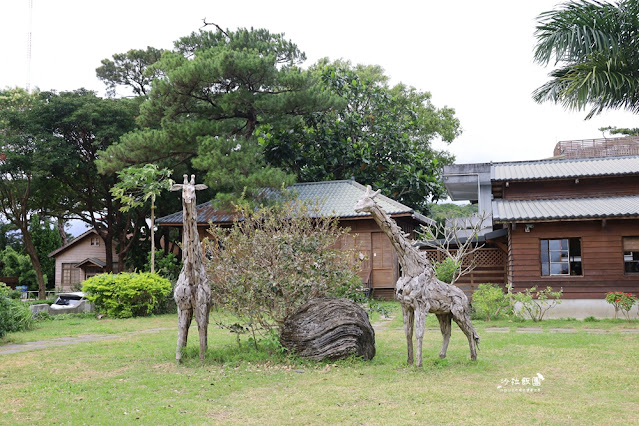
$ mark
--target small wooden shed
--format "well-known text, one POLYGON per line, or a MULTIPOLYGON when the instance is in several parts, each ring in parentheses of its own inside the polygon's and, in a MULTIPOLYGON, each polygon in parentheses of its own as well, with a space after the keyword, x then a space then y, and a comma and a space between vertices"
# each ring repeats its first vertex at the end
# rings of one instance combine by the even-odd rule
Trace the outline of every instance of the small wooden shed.
MULTIPOLYGON (((106 265, 106 250, 104 241, 95 229, 91 229, 75 238, 66 245, 59 248, 48 255, 50 257, 54 257, 56 261, 55 268, 55 289, 61 291, 69 291, 73 290, 75 286, 90 277, 103 272, 106 265)), ((117 254, 114 243, 113 250, 113 272, 118 272, 117 254)))

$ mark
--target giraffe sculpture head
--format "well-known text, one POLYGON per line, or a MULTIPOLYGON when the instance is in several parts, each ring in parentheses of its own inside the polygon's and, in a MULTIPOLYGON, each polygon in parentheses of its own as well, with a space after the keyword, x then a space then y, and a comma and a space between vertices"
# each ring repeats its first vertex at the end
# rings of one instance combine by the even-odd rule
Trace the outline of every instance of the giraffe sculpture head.
POLYGON ((374 191, 376 192, 371 191, 371 186, 367 184, 366 192, 362 198, 357 202, 354 209, 358 213, 366 212, 370 213, 376 204, 374 198, 382 191, 380 190, 374 191))
POLYGON ((202 190, 207 188, 207 186, 203 184, 195 184, 195 175, 191 175, 191 179, 189 183, 188 179, 188 175, 184 174, 184 184, 174 184, 169 190, 174 191, 182 190, 182 199, 185 204, 190 204, 195 202, 196 197, 195 190, 202 190))

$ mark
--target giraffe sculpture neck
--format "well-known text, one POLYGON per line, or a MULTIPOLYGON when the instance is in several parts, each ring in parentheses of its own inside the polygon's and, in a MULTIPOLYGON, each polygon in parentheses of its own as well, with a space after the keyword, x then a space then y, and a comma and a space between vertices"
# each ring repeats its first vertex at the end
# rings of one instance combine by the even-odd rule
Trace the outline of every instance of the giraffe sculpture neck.
POLYGON ((388 237, 391 243, 397 252, 399 262, 402 267, 402 275, 414 277, 431 268, 431 264, 421 252, 413 246, 411 241, 405 236, 402 230, 393 219, 388 216, 375 202, 370 210, 370 212, 373 218, 382 230, 388 237))
MULTIPOLYGON (((183 262, 187 270, 187 274, 192 278, 193 273, 198 270, 198 268, 201 263, 201 251, 199 247, 199 237, 197 229, 195 202, 194 201, 190 203, 183 203, 183 214, 184 218, 183 222, 184 226, 183 231, 183 262)), ((188 283, 195 283, 194 279, 190 279, 188 283)))

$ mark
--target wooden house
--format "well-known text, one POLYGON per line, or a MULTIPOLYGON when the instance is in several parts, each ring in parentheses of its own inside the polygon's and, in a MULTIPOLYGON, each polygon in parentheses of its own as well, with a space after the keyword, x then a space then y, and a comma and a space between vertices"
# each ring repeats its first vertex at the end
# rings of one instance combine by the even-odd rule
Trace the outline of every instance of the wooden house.
POLYGON ((533 161, 452 165, 444 168, 444 181, 452 200, 464 199, 479 203, 480 209, 492 215, 492 232, 504 229, 504 237, 496 241, 505 252, 506 281, 512 283, 516 292, 534 286, 563 288, 563 298, 580 307, 576 314, 566 316, 585 316, 579 313, 589 312, 594 316, 607 316, 606 304, 587 302, 596 300, 602 301, 608 291, 639 292, 639 156, 615 157, 556 159, 533 161))
MULTIPOLYGON (((59 291, 69 291, 74 290, 77 285, 86 279, 90 277, 105 271, 106 263, 106 250, 104 245, 104 241, 99 235, 95 229, 91 229, 75 238, 66 245, 59 248, 48 255, 55 258, 55 288, 59 291)), ((113 247, 113 265, 114 273, 118 271, 117 257, 115 245, 113 247)))
MULTIPOLYGON (((301 183, 293 185, 290 189, 296 194, 298 199, 318 205, 320 215, 338 217, 340 225, 350 228, 350 234, 356 234, 356 238, 341 240, 340 248, 349 249, 355 248, 364 258, 361 274, 362 280, 371 290, 374 297, 383 298, 393 298, 395 284, 399 275, 399 266, 396 253, 389 240, 368 213, 358 213, 353 210, 355 205, 365 192, 366 188, 353 180, 301 183)), ((410 208, 380 194, 376 199, 387 213, 397 221, 404 231, 415 237, 415 230, 419 225, 429 223, 429 219, 410 208)), ((197 206, 197 219, 200 238, 205 237, 210 224, 225 226, 231 226, 235 218, 234 214, 214 209, 209 201, 197 206)), ((159 226, 182 227, 182 211, 155 220, 159 226)))

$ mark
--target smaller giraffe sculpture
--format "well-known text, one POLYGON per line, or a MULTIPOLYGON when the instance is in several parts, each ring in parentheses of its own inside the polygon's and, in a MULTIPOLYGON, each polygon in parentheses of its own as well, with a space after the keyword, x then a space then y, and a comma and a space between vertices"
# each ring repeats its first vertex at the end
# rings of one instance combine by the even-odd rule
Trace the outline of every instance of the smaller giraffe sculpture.
POLYGON ((464 292, 457 287, 443 282, 436 278, 432 265, 424 255, 416 248, 401 229, 374 200, 381 191, 372 192, 371 187, 367 186, 365 195, 355 205, 355 212, 369 212, 383 232, 387 235, 396 251, 401 267, 401 275, 396 284, 396 297, 402 305, 405 332, 407 340, 408 364, 412 366, 414 362, 412 334, 415 328, 417 344, 417 366, 422 367, 422 345, 425 328, 425 320, 428 313, 434 313, 438 318, 443 339, 443 345, 438 357, 445 358, 451 334, 451 320, 455 321, 467 337, 469 342, 471 359, 476 361, 479 338, 470 320, 470 305, 464 292))
POLYGON ((200 359, 203 360, 207 349, 207 332, 208 328, 211 292, 202 260, 202 255, 197 228, 196 196, 195 191, 206 189, 207 185, 195 184, 195 175, 191 175, 190 183, 185 173, 183 184, 176 184, 171 187, 171 191, 182 190, 183 214, 183 267, 179 275, 174 292, 174 297, 178 310, 178 335, 176 355, 176 361, 181 362, 182 348, 187 345, 188 333, 194 313, 198 327, 200 342, 200 359))

